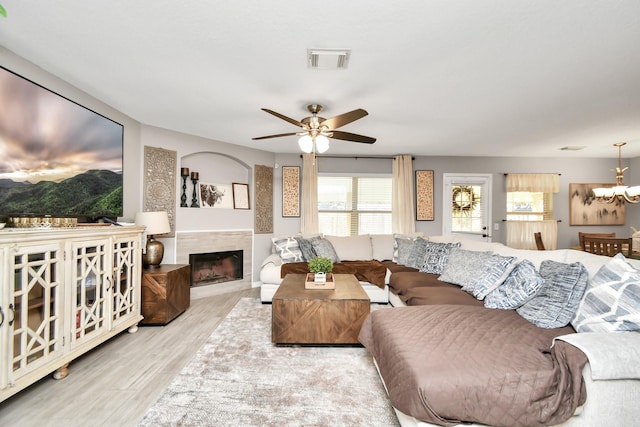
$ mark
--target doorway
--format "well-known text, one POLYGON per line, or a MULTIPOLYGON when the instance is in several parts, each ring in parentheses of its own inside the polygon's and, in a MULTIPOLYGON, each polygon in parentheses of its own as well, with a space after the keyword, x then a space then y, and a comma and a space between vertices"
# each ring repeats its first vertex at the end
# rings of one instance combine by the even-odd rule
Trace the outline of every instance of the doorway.
POLYGON ((466 174, 444 173, 443 178, 443 234, 460 234, 472 239, 482 241, 491 241, 491 231, 489 226, 491 222, 491 198, 492 174, 466 174))

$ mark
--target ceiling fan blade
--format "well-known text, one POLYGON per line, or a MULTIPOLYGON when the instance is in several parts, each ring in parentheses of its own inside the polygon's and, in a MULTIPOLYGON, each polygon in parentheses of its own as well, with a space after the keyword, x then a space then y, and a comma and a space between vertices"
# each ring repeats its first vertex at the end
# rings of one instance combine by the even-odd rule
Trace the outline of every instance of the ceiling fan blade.
POLYGON ((296 135, 299 133, 295 132, 290 132, 292 133, 277 134, 259 137, 255 137, 251 139, 253 140, 259 140, 273 138, 288 136, 296 135))
POLYGON ((262 109, 262 110, 279 118, 297 126, 305 129, 305 125, 299 121, 288 117, 269 109, 263 108, 262 109))
POLYGON ((331 131, 332 135, 331 138, 335 139, 355 142, 371 144, 375 143, 376 139, 370 137, 342 131, 331 131))
POLYGON ((329 130, 336 129, 350 123, 364 117, 368 115, 368 112, 363 109, 358 109, 327 119, 320 123, 320 127, 327 126, 329 130))

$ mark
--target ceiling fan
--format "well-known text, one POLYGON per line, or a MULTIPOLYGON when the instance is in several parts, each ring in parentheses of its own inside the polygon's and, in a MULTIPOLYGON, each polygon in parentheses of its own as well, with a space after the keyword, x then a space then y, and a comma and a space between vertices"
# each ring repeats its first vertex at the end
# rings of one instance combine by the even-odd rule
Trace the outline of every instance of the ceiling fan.
POLYGON ((317 116, 322 111, 323 106, 319 104, 311 104, 307 106, 307 110, 311 113, 311 117, 306 117, 299 121, 288 117, 269 109, 262 108, 262 110, 277 117, 301 128, 302 131, 256 137, 251 139, 258 140, 288 136, 296 135, 301 136, 299 143, 300 147, 303 151, 308 153, 315 152, 321 153, 327 150, 329 146, 329 138, 354 142, 372 144, 377 140, 367 136, 336 130, 336 129, 366 116, 369 113, 363 109, 358 109, 327 119, 317 116))

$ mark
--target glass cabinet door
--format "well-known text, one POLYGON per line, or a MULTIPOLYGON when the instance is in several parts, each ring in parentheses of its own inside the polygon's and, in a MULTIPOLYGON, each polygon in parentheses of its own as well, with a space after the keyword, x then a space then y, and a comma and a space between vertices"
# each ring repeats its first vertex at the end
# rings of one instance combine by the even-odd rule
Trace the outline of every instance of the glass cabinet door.
POLYGON ((3 315, 9 329, 9 352, 12 356, 11 373, 9 381, 20 377, 32 371, 53 358, 57 357, 64 349, 63 335, 62 331, 64 302, 63 298, 64 252, 59 244, 53 243, 29 247, 29 246, 13 248, 8 251, 10 269, 9 273, 14 275, 14 285, 10 290, 8 310, 3 315))
POLYGON ((114 240, 114 265, 113 269, 112 308, 112 319, 114 327, 138 313, 139 297, 136 293, 135 283, 138 282, 133 278, 138 278, 141 274, 138 247, 140 239, 136 236, 132 236, 114 240))
POLYGON ((74 304, 75 303, 74 318, 71 323, 71 345, 81 344, 88 341, 95 336, 109 330, 110 324, 108 315, 110 302, 108 296, 111 278, 110 274, 109 240, 72 242, 72 270, 71 274, 75 292, 74 304))

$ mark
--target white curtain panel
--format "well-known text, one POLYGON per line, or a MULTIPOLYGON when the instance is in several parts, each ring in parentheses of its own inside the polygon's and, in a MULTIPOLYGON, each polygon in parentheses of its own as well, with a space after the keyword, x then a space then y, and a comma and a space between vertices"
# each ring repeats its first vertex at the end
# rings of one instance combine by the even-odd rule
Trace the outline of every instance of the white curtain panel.
POLYGON ((318 168, 315 153, 305 153, 303 156, 303 167, 301 207, 301 233, 306 234, 314 234, 319 232, 318 209, 318 168))
POLYGON ((394 156, 393 163, 392 194, 392 229, 393 233, 408 234, 415 232, 414 186, 412 156, 408 155, 394 156))
POLYGON ((536 232, 540 232, 546 250, 553 250, 557 249, 557 220, 544 220, 542 221, 507 221, 507 246, 519 249, 536 249, 534 234, 536 232))

